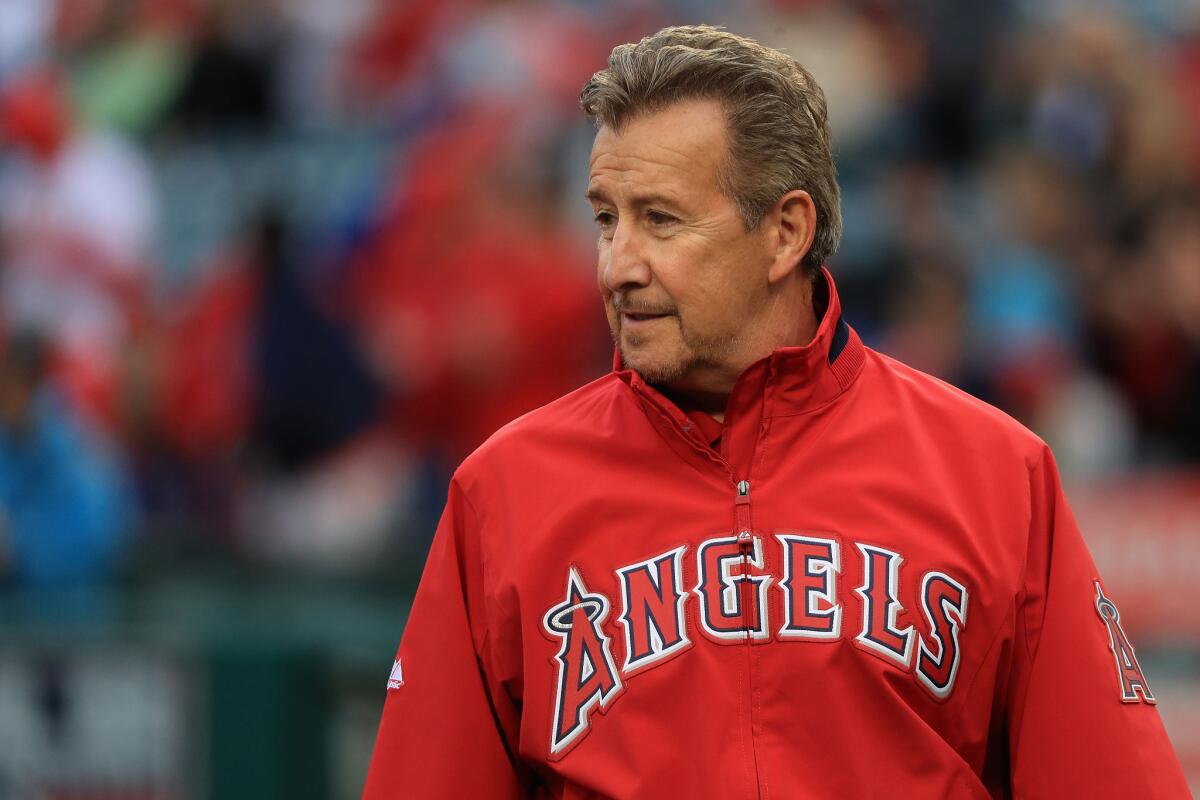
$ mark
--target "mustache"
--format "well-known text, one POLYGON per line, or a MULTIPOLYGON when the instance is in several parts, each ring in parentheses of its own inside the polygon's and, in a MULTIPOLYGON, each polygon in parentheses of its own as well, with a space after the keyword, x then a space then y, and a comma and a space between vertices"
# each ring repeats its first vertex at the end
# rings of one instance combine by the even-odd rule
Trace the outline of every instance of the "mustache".
POLYGON ((634 301, 622 295, 613 294, 612 299, 612 305, 615 311, 634 315, 676 315, 676 309, 670 306, 634 301))

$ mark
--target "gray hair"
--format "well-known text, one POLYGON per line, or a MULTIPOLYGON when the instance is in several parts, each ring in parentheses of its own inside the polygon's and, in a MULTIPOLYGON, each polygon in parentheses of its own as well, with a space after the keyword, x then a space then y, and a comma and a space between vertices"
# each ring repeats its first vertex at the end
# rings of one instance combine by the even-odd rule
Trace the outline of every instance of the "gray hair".
POLYGON ((770 208, 788 191, 802 188, 812 197, 816 210, 817 227, 813 243, 802 263, 811 277, 837 248, 842 230, 839 189, 833 159, 825 96, 809 72, 790 56, 750 39, 710 26, 670 26, 638 42, 620 45, 612 50, 607 68, 594 73, 579 95, 582 109, 593 122, 618 131, 626 121, 638 115, 658 111, 680 100, 707 97, 723 104, 731 133, 728 163, 719 176, 722 189, 734 201, 747 231, 757 228, 770 208))

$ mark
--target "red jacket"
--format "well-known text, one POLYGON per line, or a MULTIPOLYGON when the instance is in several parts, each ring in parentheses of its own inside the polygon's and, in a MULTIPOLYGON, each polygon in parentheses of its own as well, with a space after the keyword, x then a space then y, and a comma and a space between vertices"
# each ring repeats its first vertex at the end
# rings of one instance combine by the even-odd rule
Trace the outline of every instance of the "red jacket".
POLYGON ((733 390, 717 451, 685 414, 631 371, 619 370, 506 426, 464 462, 456 474, 392 672, 365 798, 978 798, 1186 798, 1188 790, 1153 703, 1154 699, 1064 499, 1055 465, 1045 444, 1002 412, 865 347, 845 322, 827 272, 830 298, 816 337, 807 347, 781 349, 744 371, 733 390))

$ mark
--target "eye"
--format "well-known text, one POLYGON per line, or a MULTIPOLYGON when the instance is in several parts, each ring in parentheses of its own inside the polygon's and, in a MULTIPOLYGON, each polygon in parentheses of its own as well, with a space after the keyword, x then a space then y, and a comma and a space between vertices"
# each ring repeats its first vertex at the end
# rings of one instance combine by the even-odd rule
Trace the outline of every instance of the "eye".
POLYGON ((594 217, 595 221, 602 231, 606 231, 612 228, 616 222, 616 216, 611 212, 602 210, 597 212, 594 217))
POLYGON ((659 226, 668 225, 678 221, 674 216, 660 211, 652 210, 647 212, 647 218, 652 226, 659 226))

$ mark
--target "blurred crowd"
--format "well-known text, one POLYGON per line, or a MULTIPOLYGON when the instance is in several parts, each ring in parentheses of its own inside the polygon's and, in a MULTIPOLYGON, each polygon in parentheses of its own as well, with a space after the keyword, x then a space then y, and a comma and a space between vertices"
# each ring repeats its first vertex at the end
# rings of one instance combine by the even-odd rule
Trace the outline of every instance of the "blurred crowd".
POLYGON ((497 427, 608 370, 612 351, 594 288, 593 227, 582 192, 592 132, 577 108, 578 90, 614 45, 678 22, 715 22, 787 50, 813 71, 829 99, 846 221, 843 247, 831 263, 851 322, 871 345, 1001 406, 1050 441, 1069 476, 1108 474, 1200 463, 1200 13, 1184 3, 802 1, 710 2, 280 0, 5 0, 0 6, 0 581, 33 589, 100 582, 153 565, 228 560, 335 571, 378 570, 422 554, 453 466, 497 427))

